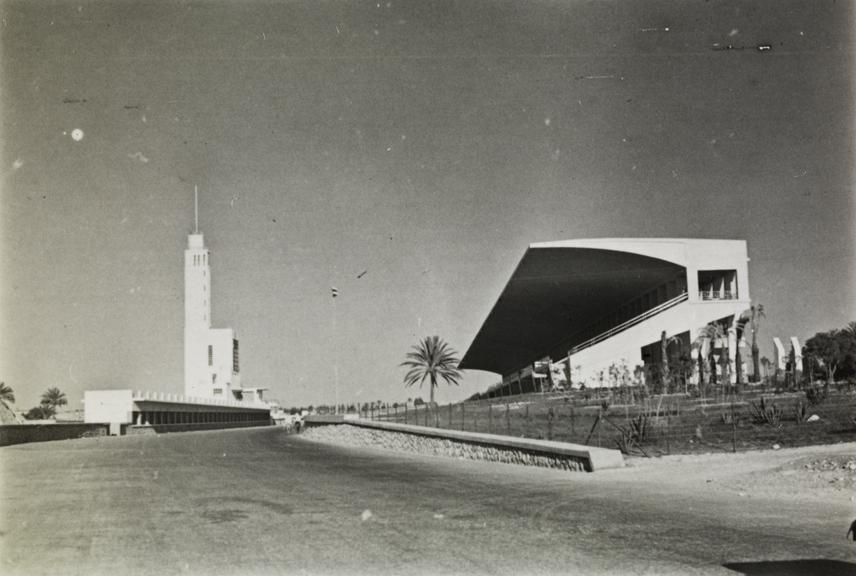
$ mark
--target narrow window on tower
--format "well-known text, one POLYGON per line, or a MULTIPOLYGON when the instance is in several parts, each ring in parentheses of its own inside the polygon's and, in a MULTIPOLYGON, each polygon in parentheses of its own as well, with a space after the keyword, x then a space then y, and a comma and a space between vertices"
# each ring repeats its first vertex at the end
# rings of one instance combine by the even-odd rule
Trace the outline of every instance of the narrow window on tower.
POLYGON ((208 345, 208 364, 209 366, 213 366, 213 345, 208 345))
POLYGON ((239 372, 239 344, 237 339, 233 339, 233 373, 238 374, 239 372))

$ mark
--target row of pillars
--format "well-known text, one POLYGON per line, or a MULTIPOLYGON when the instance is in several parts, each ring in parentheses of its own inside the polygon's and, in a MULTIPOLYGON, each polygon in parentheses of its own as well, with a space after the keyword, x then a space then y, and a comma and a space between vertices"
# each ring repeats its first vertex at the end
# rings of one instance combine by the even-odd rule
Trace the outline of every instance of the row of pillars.
POLYGON ((225 412, 221 411, 209 412, 145 411, 134 411, 133 416, 133 425, 139 426, 152 425, 185 424, 222 423, 261 422, 267 421, 271 418, 268 412, 225 412))

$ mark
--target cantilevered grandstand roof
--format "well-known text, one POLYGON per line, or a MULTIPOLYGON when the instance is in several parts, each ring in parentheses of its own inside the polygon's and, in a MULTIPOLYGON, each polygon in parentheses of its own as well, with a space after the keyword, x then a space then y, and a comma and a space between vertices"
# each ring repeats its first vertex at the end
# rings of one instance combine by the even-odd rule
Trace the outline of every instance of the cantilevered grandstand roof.
POLYGON ((630 300, 647 291, 675 278, 685 270, 688 256, 698 248, 715 250, 721 245, 743 241, 683 239, 645 239, 624 238, 576 240, 542 243, 530 245, 460 363, 461 368, 488 371, 506 375, 549 354, 558 359, 574 344, 573 336, 630 300))

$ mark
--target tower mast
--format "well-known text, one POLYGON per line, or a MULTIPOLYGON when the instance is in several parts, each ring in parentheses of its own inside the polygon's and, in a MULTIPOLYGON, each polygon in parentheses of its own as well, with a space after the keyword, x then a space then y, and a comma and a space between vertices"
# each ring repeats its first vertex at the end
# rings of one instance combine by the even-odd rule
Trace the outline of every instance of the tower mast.
POLYGON ((195 200, 195 229, 194 233, 198 235, 198 189, 197 185, 194 186, 195 200))

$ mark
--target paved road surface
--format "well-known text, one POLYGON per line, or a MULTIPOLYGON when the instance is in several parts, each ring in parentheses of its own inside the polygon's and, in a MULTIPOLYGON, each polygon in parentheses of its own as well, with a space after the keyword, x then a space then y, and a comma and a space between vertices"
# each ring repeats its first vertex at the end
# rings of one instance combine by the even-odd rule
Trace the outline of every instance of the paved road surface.
POLYGON ((844 534, 852 511, 819 501, 811 505, 724 496, 696 489, 684 490, 634 477, 636 470, 628 469, 591 474, 573 474, 503 465, 348 449, 314 443, 274 428, 267 428, 43 443, 0 448, 0 573, 7 574, 416 574, 738 574, 720 566, 726 562, 805 558, 856 561, 844 534))

